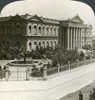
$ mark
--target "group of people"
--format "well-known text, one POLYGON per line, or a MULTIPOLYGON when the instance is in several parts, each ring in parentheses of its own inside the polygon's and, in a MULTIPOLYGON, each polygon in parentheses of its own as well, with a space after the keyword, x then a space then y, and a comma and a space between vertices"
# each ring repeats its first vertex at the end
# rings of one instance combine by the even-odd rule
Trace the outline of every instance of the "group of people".
MULTIPOLYGON (((95 88, 93 88, 93 91, 90 91, 89 96, 89 100, 95 100, 95 88)), ((79 100, 83 100, 83 94, 80 90, 79 96, 79 100)))

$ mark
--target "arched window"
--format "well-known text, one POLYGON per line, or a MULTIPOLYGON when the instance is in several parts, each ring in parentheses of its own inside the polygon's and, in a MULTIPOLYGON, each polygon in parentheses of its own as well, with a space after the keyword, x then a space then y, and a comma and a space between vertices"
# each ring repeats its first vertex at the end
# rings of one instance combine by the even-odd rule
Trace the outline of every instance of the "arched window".
POLYGON ((49 49, 49 42, 47 40, 47 49, 49 49))
POLYGON ((8 35, 10 32, 10 28, 11 27, 7 26, 7 31, 8 35))
POLYGON ((20 32, 20 25, 17 25, 17 34, 21 33, 20 32))
POLYGON ((38 47, 40 51, 41 48, 41 43, 40 41, 38 47))
POLYGON ((29 43, 30 51, 32 47, 32 43, 30 41, 29 43))
POLYGON ((46 30, 47 36, 49 33, 49 28, 47 26, 46 30))
POLYGON ((45 49, 45 42, 43 40, 42 45, 43 45, 43 49, 45 49))
POLYGON ((34 50, 38 49, 37 48, 37 42, 34 42, 34 50))
POLYGON ((34 26, 34 35, 37 35, 37 26, 34 26))
POLYGON ((44 34, 44 32, 45 28, 43 26, 42 31, 43 36, 44 34))
POLYGON ((32 29, 31 25, 29 25, 29 30, 31 34, 31 27, 32 29))
POLYGON ((51 49, 53 49, 53 42, 51 40, 51 49))
POLYGON ((2 26, 2 31, 4 35, 5 33, 5 26, 2 26))
POLYGON ((39 34, 41 34, 41 27, 39 27, 39 34))
POLYGON ((57 41, 54 41, 55 49, 57 45, 56 42, 57 41))
POLYGON ((56 37, 56 28, 54 28, 54 34, 56 37))
POLYGON ((39 46, 41 46, 41 42, 39 42, 39 46))
POLYGON ((50 28, 51 34, 52 36, 52 27, 50 28))

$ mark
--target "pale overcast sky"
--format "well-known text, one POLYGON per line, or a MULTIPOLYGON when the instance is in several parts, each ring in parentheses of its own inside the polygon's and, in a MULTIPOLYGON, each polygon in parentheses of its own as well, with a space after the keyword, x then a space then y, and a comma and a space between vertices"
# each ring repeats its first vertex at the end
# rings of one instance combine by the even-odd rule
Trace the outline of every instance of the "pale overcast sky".
POLYGON ((1 12, 1 15, 0 16, 3 16, 16 15, 17 13, 21 15, 21 14, 25 14, 27 13, 33 15, 38 14, 36 15, 50 18, 59 19, 64 19, 62 20, 66 19, 71 18, 77 15, 78 14, 82 20, 83 20, 85 24, 91 24, 93 27, 93 35, 95 35, 95 19, 94 12, 93 12, 91 7, 84 3, 76 1, 68 0, 21 0, 23 1, 19 1, 11 3, 5 6, 1 12))

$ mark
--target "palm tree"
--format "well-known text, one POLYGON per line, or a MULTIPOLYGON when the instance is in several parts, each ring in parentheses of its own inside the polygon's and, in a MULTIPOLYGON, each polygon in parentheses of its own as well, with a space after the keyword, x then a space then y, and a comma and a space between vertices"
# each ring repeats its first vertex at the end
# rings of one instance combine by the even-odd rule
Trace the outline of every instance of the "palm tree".
POLYGON ((16 45, 18 46, 12 47, 9 48, 13 51, 13 52, 16 59, 17 57, 18 63, 20 59, 22 54, 21 55, 23 47, 22 45, 20 46, 16 45))

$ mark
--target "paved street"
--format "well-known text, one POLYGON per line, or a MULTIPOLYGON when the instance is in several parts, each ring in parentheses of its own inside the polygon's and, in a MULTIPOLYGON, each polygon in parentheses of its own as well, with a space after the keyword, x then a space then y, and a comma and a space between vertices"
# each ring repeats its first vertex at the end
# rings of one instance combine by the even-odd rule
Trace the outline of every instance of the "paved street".
POLYGON ((70 71, 67 71, 59 75, 57 75, 54 77, 49 78, 47 81, 40 80, 38 81, 39 80, 31 81, 12 81, 4 82, 0 82, 0 100, 13 100, 14 97, 14 100, 33 100, 31 99, 36 100, 58 100, 64 96, 73 92, 73 93, 81 88, 82 88, 93 82, 93 81, 95 78, 95 77, 92 76, 95 76, 95 67, 94 69, 95 64, 89 64, 89 65, 77 68, 78 69, 74 69, 70 71))
POLYGON ((95 88, 95 80, 94 82, 81 89, 76 92, 69 94, 59 100, 79 100, 79 92, 82 91, 84 100, 89 100, 89 92, 94 90, 92 89, 95 88))

